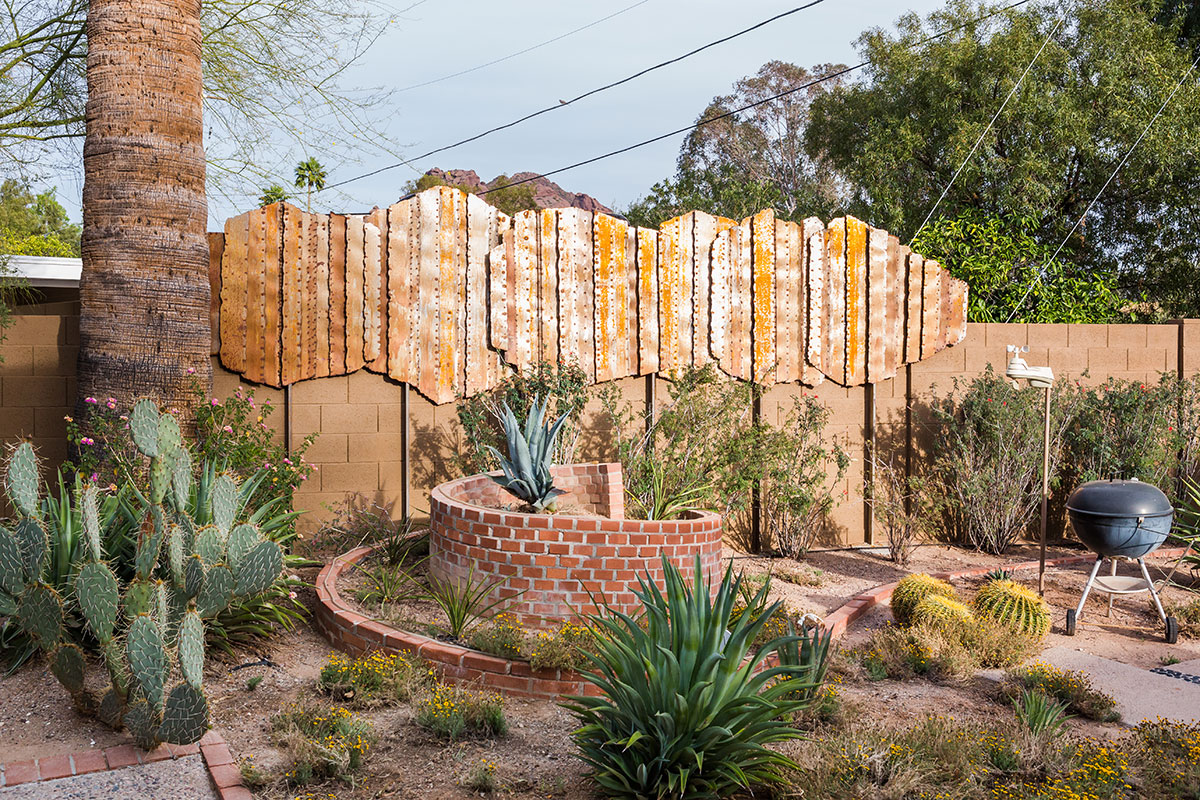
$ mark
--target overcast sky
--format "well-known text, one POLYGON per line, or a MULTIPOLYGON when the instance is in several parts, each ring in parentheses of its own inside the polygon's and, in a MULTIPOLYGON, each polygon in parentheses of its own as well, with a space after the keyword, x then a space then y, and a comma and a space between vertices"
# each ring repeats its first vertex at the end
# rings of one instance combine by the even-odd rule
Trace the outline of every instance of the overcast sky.
MULTIPOLYGON (((399 17, 358 68, 346 75, 347 85, 377 85, 399 89, 457 72, 529 47, 632 6, 619 15, 533 51, 465 75, 395 94, 388 124, 392 137, 404 145, 401 155, 412 156, 465 137, 602 85, 803 4, 803 0, 606 0, 600 3, 577 0, 425 0, 399 17)), ((639 79, 460 148, 356 182, 314 200, 314 210, 361 211, 397 200, 403 184, 431 167, 475 169, 485 181, 501 173, 544 172, 691 124, 714 96, 728 92, 733 82, 774 58, 807 66, 829 62, 857 63, 854 41, 866 28, 890 25, 910 9, 924 15, 943 4, 934 0, 825 0, 825 2, 639 79)), ((551 178, 569 191, 585 192, 618 210, 645 193, 653 183, 671 175, 682 135, 551 178)), ((326 163, 331 184, 394 162, 394 158, 375 158, 361 164, 326 163)), ((230 202, 210 196, 210 230, 220 230, 225 219, 254 205, 251 198, 230 202)), ((66 179, 59 195, 77 220, 80 186, 66 179)))

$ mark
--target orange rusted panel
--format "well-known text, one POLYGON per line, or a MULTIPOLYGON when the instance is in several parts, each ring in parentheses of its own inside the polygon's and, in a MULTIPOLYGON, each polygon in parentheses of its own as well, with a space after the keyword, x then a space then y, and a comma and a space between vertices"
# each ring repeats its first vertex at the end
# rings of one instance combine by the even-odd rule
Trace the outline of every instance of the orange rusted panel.
POLYGON ((381 231, 369 216, 364 221, 364 238, 363 329, 364 333, 363 354, 364 362, 369 363, 379 358, 380 351, 381 320, 379 310, 380 306, 382 277, 381 266, 381 231))
POLYGON ((487 259, 491 246, 491 228, 494 217, 494 209, 482 200, 472 195, 467 198, 467 226, 468 230, 467 247, 465 358, 465 396, 473 395, 491 387, 489 360, 491 352, 487 346, 488 336, 488 322, 487 315, 489 290, 487 267, 487 259))
POLYGON ((638 335, 638 276, 637 253, 637 230, 633 226, 625 225, 625 244, 624 248, 625 258, 624 268, 625 286, 625 347, 627 362, 626 375, 640 375, 638 335))
POLYGON ((225 224, 225 246, 222 258, 220 349, 220 361, 227 369, 239 373, 244 372, 247 334, 247 283, 249 232, 251 214, 247 213, 230 219, 225 224))
POLYGON ((865 357, 866 367, 862 382, 878 382, 887 378, 885 363, 889 341, 887 321, 887 231, 867 227, 866 302, 864 313, 866 324, 866 350, 865 357))
POLYGON ((411 282, 412 218, 417 202, 410 199, 392 205, 387 211, 388 289, 388 328, 387 332, 388 374, 393 380, 410 383, 413 379, 409 369, 409 339, 412 334, 411 282))
POLYGON ((330 306, 329 233, 329 215, 312 215, 314 231, 314 257, 316 261, 316 280, 315 315, 316 336, 314 356, 314 377, 324 377, 329 375, 331 366, 330 349, 330 306))
POLYGON ((574 232, 569 234, 574 245, 563 244, 560 250, 560 257, 569 250, 571 254, 570 261, 574 271, 574 296, 578 335, 576 356, 578 365, 584 370, 590 381, 595 382, 595 364, 594 287, 592 241, 593 213, 576 209, 564 209, 559 212, 560 227, 559 242, 563 241, 563 230, 574 232))
POLYGON ((770 385, 776 382, 775 240, 775 219, 773 210, 768 209, 754 216, 751 221, 752 323, 752 366, 753 380, 760 385, 770 385))
POLYGON ((714 240, 710 253, 710 301, 709 348, 720 369, 727 374, 733 374, 732 340, 733 332, 732 312, 734 240, 737 231, 735 227, 721 231, 714 240))
POLYGON ((941 304, 942 288, 941 290, 942 272, 938 263, 927 259, 924 263, 924 285, 921 334, 921 359, 928 358, 940 350, 942 309, 941 304))
POLYGON ((364 367, 364 342, 365 300, 364 291, 365 269, 365 218, 361 215, 352 215, 347 217, 346 276, 346 371, 352 373, 364 367))
POLYGON ((915 363, 921 359, 921 346, 923 322, 924 273, 924 258, 903 246, 901 252, 905 262, 906 280, 904 337, 904 363, 915 363))
POLYGON ((710 329, 712 314, 710 307, 712 292, 712 254, 714 244, 719 233, 737 225, 737 221, 700 212, 693 212, 691 289, 692 303, 692 340, 691 363, 699 367, 715 360, 712 350, 710 329))
POLYGON ((823 296, 825 319, 823 324, 822 359, 822 373, 840 383, 844 383, 846 367, 846 218, 840 218, 830 223, 825 233, 825 262, 823 296))
POLYGON ((419 204, 416 226, 418 249, 415 265, 417 273, 416 299, 414 304, 417 335, 413 338, 410 370, 415 370, 416 379, 412 384, 431 401, 437 393, 438 340, 440 269, 438 228, 441 217, 440 191, 429 190, 416 196, 419 204))
POLYGON ((329 338, 330 342, 330 376, 345 375, 345 340, 346 228, 347 216, 331 213, 329 238, 330 292, 329 338))
POLYGON ((901 246, 897 236, 887 235, 885 280, 885 312, 884 333, 885 349, 883 366, 885 379, 895 377, 903 358, 903 311, 906 287, 906 272, 901 257, 901 246))
POLYGON ((658 246, 660 340, 660 371, 671 372, 683 366, 680 344, 682 325, 682 306, 685 301, 683 291, 684 283, 680 241, 683 224, 682 217, 666 221, 660 228, 658 246))
POLYGON ((539 221, 537 264, 538 301, 537 312, 538 337, 537 360, 552 363, 559 362, 559 341, 557 279, 557 212, 548 208, 539 212, 539 221))
POLYGON ((731 353, 732 375, 743 380, 752 380, 753 296, 753 268, 751 218, 747 219, 731 230, 730 262, 732 269, 732 275, 730 299, 731 335, 731 353))
POLYGON ((658 371, 660 363, 659 354, 659 319, 657 251, 658 233, 652 229, 636 228, 638 287, 637 296, 639 373, 644 375, 658 371))
POLYGON ((539 293, 538 240, 540 229, 540 212, 523 211, 514 216, 512 267, 514 271, 513 282, 514 288, 512 317, 515 321, 515 328, 510 328, 510 332, 515 331, 515 340, 511 341, 507 359, 521 371, 525 371, 535 363, 539 354, 538 297, 539 293))
POLYGON ((263 255, 262 259, 263 275, 263 293, 264 315, 262 359, 263 370, 260 382, 276 387, 281 386, 281 339, 280 335, 283 273, 282 232, 283 210, 286 204, 280 203, 264 209, 263 255))
POLYGON ((801 235, 802 251, 801 256, 804 265, 805 309, 802 327, 804 339, 803 350, 803 373, 800 378, 804 383, 815 386, 824 380, 825 374, 822 370, 824 356, 825 326, 827 320, 825 300, 826 269, 825 265, 826 249, 824 222, 815 217, 804 219, 801 235))
POLYGON ((869 344, 867 336, 868 287, 866 277, 867 255, 867 226, 862 221, 852 217, 846 217, 845 327, 846 346, 845 357, 845 376, 840 382, 845 386, 860 385, 866 381, 866 357, 869 344))
POLYGON ((460 254, 458 250, 460 226, 465 217, 464 194, 450 187, 438 187, 439 221, 437 231, 437 303, 434 311, 437 321, 435 332, 433 357, 435 379, 428 396, 436 403, 450 402, 457 396, 459 387, 458 361, 461 350, 459 346, 458 317, 463 305, 461 286, 460 254))
POLYGON ((593 257, 595 347, 596 381, 607 381, 628 374, 627 339, 625 327, 626 302, 625 293, 625 224, 603 213, 594 216, 593 257))
POLYGON ((303 268, 300 262, 300 239, 303 226, 303 211, 287 204, 282 206, 282 239, 283 243, 282 262, 282 316, 278 330, 281 367, 281 380, 284 386, 294 383, 300 378, 301 348, 301 329, 303 310, 303 268))
POLYGON ((794 222, 776 221, 774 242, 775 322, 775 380, 780 383, 791 382, 799 379, 799 337, 800 293, 803 289, 802 276, 803 263, 800 259, 792 257, 792 239, 798 238, 799 226, 794 222))

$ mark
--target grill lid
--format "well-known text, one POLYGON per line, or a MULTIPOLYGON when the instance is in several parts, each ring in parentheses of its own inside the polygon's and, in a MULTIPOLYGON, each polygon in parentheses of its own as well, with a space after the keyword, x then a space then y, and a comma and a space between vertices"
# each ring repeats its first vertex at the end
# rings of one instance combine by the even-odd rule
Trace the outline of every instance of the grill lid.
POLYGON ((1173 509, 1166 495, 1155 486, 1135 480, 1110 480, 1089 481, 1077 488, 1068 499, 1067 506, 1069 511, 1092 515, 1123 517, 1151 517, 1172 514, 1173 509))

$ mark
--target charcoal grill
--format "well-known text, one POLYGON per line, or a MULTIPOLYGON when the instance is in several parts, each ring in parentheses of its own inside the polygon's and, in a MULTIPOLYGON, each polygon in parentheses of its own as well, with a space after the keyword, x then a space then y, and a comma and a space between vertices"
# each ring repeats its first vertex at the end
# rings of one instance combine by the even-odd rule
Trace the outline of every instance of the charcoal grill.
POLYGON ((1114 596, 1149 592, 1166 629, 1165 640, 1173 645, 1179 636, 1176 618, 1166 615, 1143 559, 1165 542, 1172 527, 1174 510, 1166 496, 1154 486, 1135 480, 1110 480, 1087 482, 1077 488, 1066 502, 1072 527, 1082 542, 1097 555, 1077 609, 1067 610, 1066 633, 1073 636, 1092 587, 1108 594, 1110 613, 1114 596), (1115 575, 1118 558, 1135 561, 1140 569, 1141 577, 1115 575), (1098 576, 1105 558, 1112 562, 1109 576, 1098 576))

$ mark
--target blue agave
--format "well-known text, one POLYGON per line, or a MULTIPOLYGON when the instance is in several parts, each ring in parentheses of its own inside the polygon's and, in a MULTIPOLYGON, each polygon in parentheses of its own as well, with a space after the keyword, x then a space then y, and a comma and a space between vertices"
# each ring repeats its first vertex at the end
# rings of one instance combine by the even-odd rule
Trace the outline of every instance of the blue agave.
POLYGON ((495 481, 512 494, 538 511, 553 511, 556 497, 564 492, 554 487, 551 473, 553 444, 568 415, 564 414, 548 426, 544 420, 548 402, 535 398, 530 407, 523 430, 510 407, 504 402, 502 420, 507 440, 508 458, 501 454, 496 448, 488 446, 489 451, 495 456, 503 472, 503 476, 492 476, 495 481))

